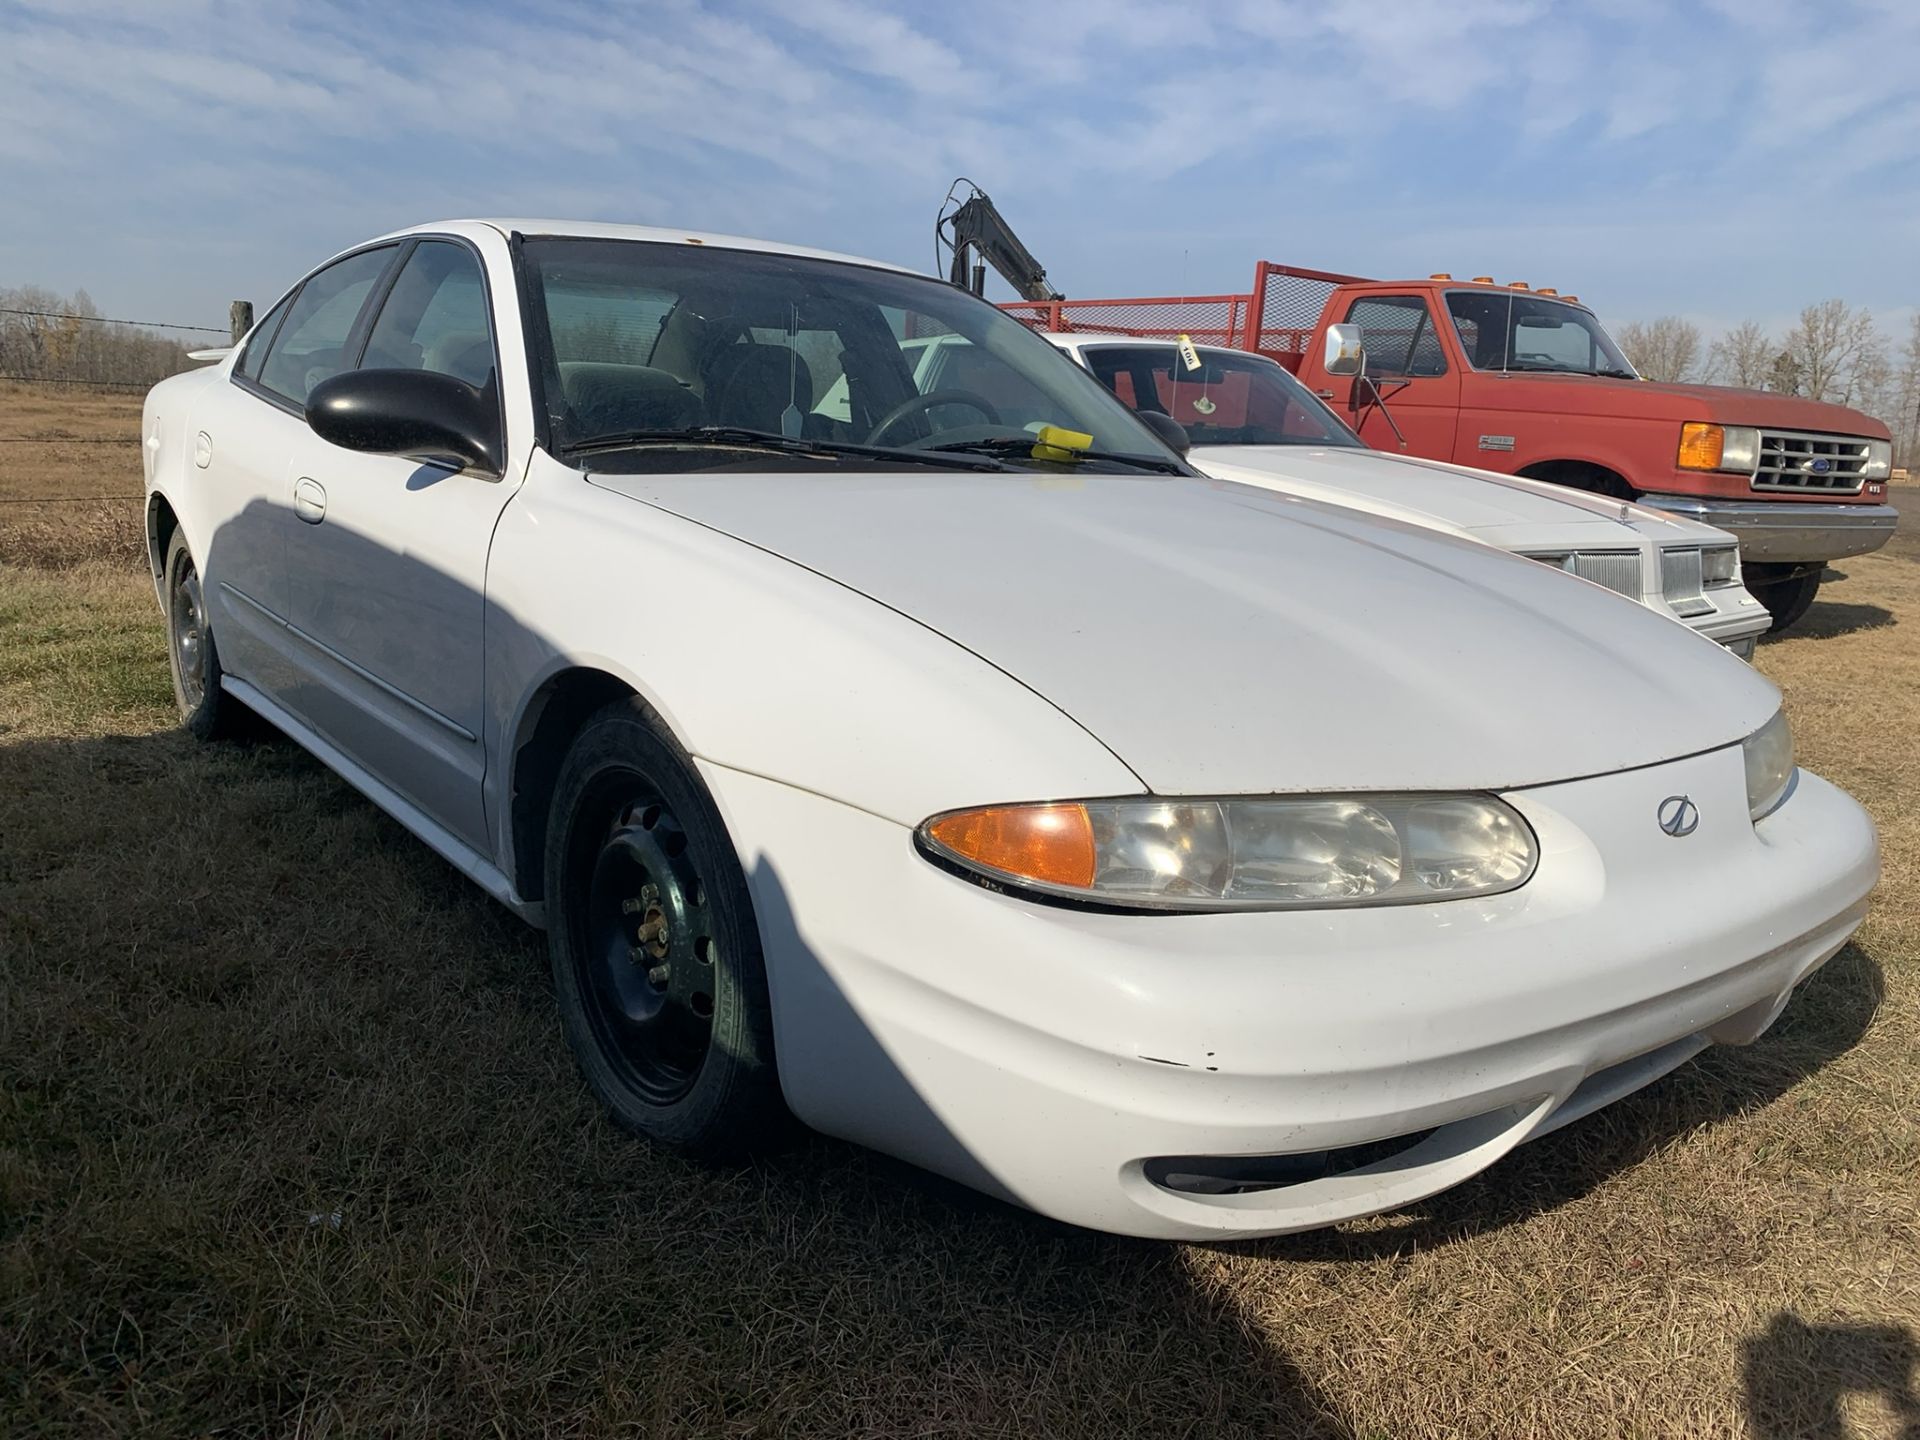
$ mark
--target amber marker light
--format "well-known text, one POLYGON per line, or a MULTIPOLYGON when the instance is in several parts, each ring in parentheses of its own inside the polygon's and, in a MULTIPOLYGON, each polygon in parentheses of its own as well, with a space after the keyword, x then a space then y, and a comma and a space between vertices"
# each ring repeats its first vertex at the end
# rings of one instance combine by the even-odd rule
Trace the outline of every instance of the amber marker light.
POLYGON ((1032 882, 1081 889, 1092 888, 1096 871, 1096 850, 1091 822, 1086 808, 1078 803, 989 807, 949 813, 927 823, 924 833, 936 846, 973 865, 1032 882))
POLYGON ((1725 434, 1723 427, 1717 424, 1701 422, 1685 422, 1683 426, 1677 454, 1677 466, 1684 469, 1717 470, 1722 463, 1725 434))

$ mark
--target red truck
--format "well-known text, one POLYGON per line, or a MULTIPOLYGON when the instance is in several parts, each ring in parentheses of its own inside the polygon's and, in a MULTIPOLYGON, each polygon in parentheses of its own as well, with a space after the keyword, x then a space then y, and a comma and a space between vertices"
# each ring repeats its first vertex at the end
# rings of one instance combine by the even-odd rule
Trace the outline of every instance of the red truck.
POLYGON ((1795 622, 1812 602, 1827 562, 1876 550, 1892 536, 1898 515, 1884 500, 1891 464, 1891 434, 1883 422, 1844 406, 1763 391, 1642 381, 1588 308, 1554 290, 1435 274, 1422 280, 1385 282, 1260 262, 1250 293, 1230 295, 1076 300, 1029 298, 1005 306, 1042 329, 1114 331, 1236 347, 1265 354, 1288 367, 1375 447, 1551 481, 1664 509, 1726 529, 1740 539, 1746 585, 1766 604, 1777 630, 1795 622))

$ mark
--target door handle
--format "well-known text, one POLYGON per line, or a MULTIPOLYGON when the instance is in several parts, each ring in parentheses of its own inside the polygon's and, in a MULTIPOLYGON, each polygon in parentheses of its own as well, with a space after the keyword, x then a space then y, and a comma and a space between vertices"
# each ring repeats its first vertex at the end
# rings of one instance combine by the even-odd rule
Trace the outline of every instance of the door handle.
POLYGON ((326 510, 326 492, 319 483, 309 478, 299 478, 294 487, 294 510, 299 519, 310 524, 319 524, 324 518, 326 510))

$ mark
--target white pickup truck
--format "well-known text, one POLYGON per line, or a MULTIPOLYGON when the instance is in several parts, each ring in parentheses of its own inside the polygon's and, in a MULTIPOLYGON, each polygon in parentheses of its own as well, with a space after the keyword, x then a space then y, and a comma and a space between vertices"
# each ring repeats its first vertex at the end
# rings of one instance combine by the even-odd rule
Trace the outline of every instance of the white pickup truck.
MULTIPOLYGON (((1187 432, 1190 463, 1208 475, 1444 531, 1543 561, 1670 616, 1748 660, 1770 623, 1768 613, 1742 582, 1737 540, 1722 530, 1659 511, 1538 481, 1372 450, 1279 364, 1259 355, 1215 347, 1184 347, 1176 341, 1083 331, 1044 334, 1134 409, 1170 416, 1187 432)), ((977 391, 1017 420, 1019 407, 988 391, 991 364, 958 335, 905 340, 920 391, 977 391)), ((829 391, 821 407, 830 410, 836 397, 829 391)))

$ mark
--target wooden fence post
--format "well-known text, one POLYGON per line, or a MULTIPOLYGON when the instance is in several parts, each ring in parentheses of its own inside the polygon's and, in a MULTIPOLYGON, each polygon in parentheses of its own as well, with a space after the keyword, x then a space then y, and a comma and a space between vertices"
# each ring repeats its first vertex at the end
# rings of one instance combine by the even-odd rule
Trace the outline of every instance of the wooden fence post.
POLYGON ((245 300, 234 300, 230 306, 230 321, 231 343, 235 346, 239 345, 254 324, 254 312, 252 302, 245 300))

